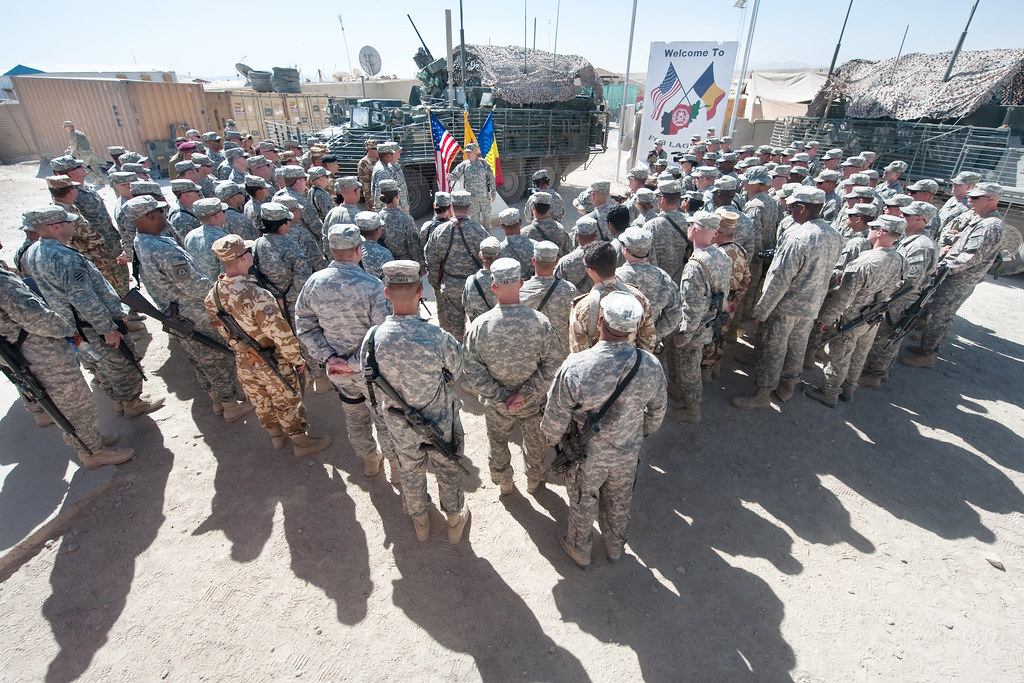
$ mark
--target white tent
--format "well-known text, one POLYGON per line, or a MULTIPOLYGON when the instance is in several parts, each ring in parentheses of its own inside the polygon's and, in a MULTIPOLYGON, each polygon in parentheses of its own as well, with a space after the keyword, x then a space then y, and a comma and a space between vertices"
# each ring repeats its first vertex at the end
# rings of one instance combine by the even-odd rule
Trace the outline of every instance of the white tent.
POLYGON ((825 83, 827 70, 822 69, 751 71, 746 81, 744 95, 747 104, 743 116, 751 121, 762 120, 772 120, 787 116, 802 116, 806 114, 808 105, 814 98, 825 83))

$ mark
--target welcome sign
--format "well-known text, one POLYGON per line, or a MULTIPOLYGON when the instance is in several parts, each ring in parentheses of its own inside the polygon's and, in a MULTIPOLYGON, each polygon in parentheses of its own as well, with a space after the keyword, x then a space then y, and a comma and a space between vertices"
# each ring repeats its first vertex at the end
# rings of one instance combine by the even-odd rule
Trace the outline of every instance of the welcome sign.
POLYGON ((653 42, 651 48, 638 153, 643 156, 654 147, 654 140, 661 138, 666 140, 665 151, 680 151, 689 147, 692 135, 703 135, 710 128, 714 128, 716 136, 722 135, 726 107, 738 45, 736 42, 653 42))

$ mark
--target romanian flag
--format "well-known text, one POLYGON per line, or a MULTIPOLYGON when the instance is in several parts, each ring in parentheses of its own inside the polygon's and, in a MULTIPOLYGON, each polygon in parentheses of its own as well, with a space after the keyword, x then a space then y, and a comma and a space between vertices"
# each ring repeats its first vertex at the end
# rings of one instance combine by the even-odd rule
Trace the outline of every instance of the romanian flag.
POLYGON ((490 166, 495 179, 496 186, 501 186, 503 182, 498 149, 494 129, 493 114, 489 113, 488 117, 482 127, 479 137, 479 143, 481 154, 486 163, 490 166))
POLYGON ((713 72, 713 63, 711 63, 701 77, 695 83, 692 90, 707 106, 707 111, 706 116, 709 121, 714 118, 718 103, 723 99, 726 93, 716 84, 713 72))
POLYGON ((468 115, 468 111, 464 111, 464 134, 463 153, 463 157, 466 158, 465 151, 465 147, 471 143, 478 142, 469 122, 468 115))

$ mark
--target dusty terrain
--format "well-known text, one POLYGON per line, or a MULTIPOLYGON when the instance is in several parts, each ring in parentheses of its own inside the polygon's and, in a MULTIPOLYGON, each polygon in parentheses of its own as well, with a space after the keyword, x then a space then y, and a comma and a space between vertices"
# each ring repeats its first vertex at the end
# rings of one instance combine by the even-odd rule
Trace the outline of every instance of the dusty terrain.
MULTIPOLYGON (((181 352, 151 321, 145 345, 150 392, 169 394, 167 407, 132 422, 114 417, 105 398, 99 396, 102 423, 139 451, 137 459, 119 468, 118 479, 66 532, 0 582, 0 679, 5 680, 482 680, 1020 680, 1024 674, 1020 635, 1024 622, 1024 413, 1022 409, 1024 294, 1020 278, 984 282, 960 312, 953 339, 935 370, 897 369, 880 391, 861 389, 852 403, 832 411, 799 395, 780 408, 749 414, 730 408, 728 398, 751 389, 749 374, 728 356, 722 378, 705 387, 703 425, 666 422, 642 450, 627 557, 613 567, 596 548, 592 568, 580 572, 559 549, 554 534, 568 512, 563 488, 500 499, 486 472, 486 442, 480 406, 469 400, 463 415, 473 475, 466 484, 473 518, 465 541, 455 548, 443 541, 438 522, 431 542, 418 544, 395 489, 381 476, 367 480, 345 437, 341 406, 332 394, 307 398, 314 431, 333 434, 335 446, 305 462, 273 450, 254 419, 225 427, 195 384, 181 352)), ((6 386, 0 388, 0 466, 9 472, 42 448, 61 448, 53 427, 39 431, 6 386)), ((7 260, 20 240, 16 228, 20 210, 48 200, 36 167, 0 167, 0 232, 7 260)), ((562 192, 569 199, 591 179, 612 173, 614 150, 569 178, 562 192)))

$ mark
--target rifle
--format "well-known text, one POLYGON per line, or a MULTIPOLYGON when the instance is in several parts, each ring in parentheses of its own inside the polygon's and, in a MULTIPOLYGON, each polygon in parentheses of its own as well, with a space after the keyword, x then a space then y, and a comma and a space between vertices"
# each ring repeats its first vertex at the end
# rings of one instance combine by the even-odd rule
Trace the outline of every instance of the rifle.
POLYGON ((433 315, 427 305, 427 300, 421 296, 419 299, 419 304, 424 310, 428 316, 428 318, 433 315))
POLYGON ((30 370, 30 365, 21 353, 18 345, 12 344, 0 335, 0 370, 15 386, 27 402, 34 403, 50 416, 61 431, 71 438, 90 456, 94 455, 92 451, 77 434, 75 427, 54 403, 42 385, 30 370))
POLYGON ((762 259, 765 263, 770 262, 773 260, 776 250, 776 247, 771 247, 773 248, 764 249, 756 253, 757 257, 762 259))
POLYGON ((466 474, 471 474, 462 463, 462 456, 457 453, 453 443, 448 442, 438 426, 422 415, 420 411, 413 408, 403 399, 389 382, 381 375, 375 354, 375 335, 379 326, 373 326, 367 338, 368 349, 366 363, 363 369, 371 404, 375 409, 378 404, 374 390, 374 386, 381 390, 395 405, 389 407, 388 411, 405 419, 408 425, 446 458, 452 461, 466 474))
POLYGON ((169 311, 169 315, 162 312, 143 296, 137 288, 133 288, 121 298, 122 302, 132 310, 140 314, 146 315, 162 323, 165 331, 172 332, 183 338, 194 340, 210 348, 229 355, 234 354, 229 347, 209 336, 196 330, 193 321, 179 314, 177 303, 171 303, 169 311))
POLYGON ((892 303, 908 291, 908 286, 904 285, 888 299, 874 302, 861 311, 860 315, 853 319, 837 326, 834 334, 822 338, 817 344, 817 348, 823 347, 833 339, 849 331, 865 325, 873 325, 882 321, 892 303))
POLYGON ((299 394, 281 372, 275 356, 275 347, 264 348, 251 336, 243 329, 234 317, 224 311, 220 301, 217 282, 212 289, 217 310, 216 316, 227 331, 230 338, 235 341, 248 347, 250 354, 258 357, 281 381, 294 396, 299 394))
POLYGON ((891 334, 882 350, 888 350, 894 346, 899 344, 920 319, 924 319, 927 314, 924 309, 933 297, 937 289, 949 272, 947 266, 941 265, 936 271, 929 284, 923 289, 915 302, 908 307, 894 325, 891 334))
POLYGON ((130 337, 129 331, 123 319, 115 321, 116 328, 122 334, 122 338, 117 348, 124 357, 136 370, 145 382, 148 379, 134 350, 134 344, 130 337))

